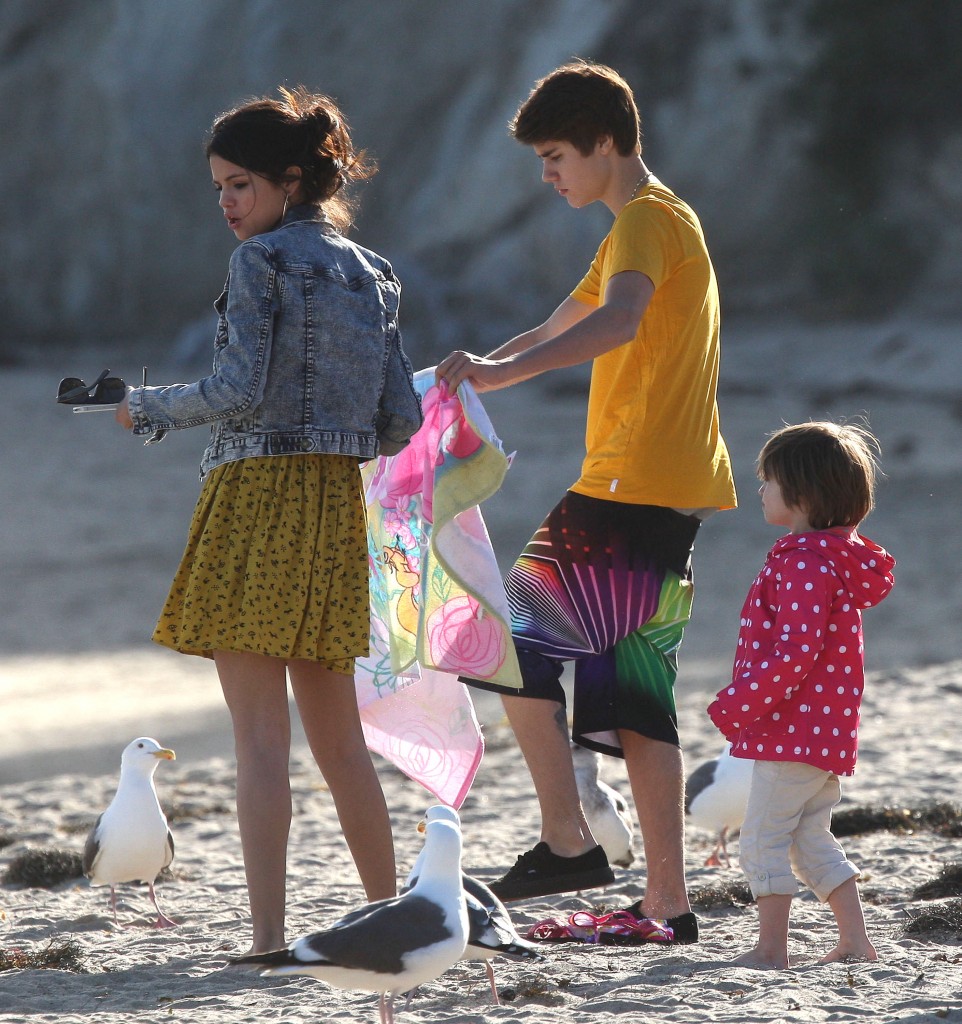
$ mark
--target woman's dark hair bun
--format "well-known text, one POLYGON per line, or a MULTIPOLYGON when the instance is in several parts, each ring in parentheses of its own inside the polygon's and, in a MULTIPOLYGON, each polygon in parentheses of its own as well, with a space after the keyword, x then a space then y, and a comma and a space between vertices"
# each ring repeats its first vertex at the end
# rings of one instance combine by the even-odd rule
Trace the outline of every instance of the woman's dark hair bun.
POLYGON ((338 124, 337 118, 329 111, 322 106, 318 105, 305 111, 301 116, 304 121, 313 127, 318 131, 327 135, 337 130, 338 124))
POLYGON ((276 182, 290 179, 289 167, 300 168, 303 202, 323 210, 335 226, 343 230, 351 225, 356 201, 345 193, 344 186, 373 176, 376 168, 363 151, 355 152, 348 123, 332 97, 310 92, 300 84, 292 89, 279 86, 280 99, 267 97, 252 100, 218 117, 212 127, 206 148, 208 157, 213 153, 276 182))

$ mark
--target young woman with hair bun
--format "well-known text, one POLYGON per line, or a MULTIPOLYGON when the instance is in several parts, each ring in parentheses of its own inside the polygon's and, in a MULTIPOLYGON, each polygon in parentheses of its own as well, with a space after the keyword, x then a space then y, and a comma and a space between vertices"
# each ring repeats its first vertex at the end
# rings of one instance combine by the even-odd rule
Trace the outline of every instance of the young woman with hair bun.
POLYGON ((360 462, 401 450, 421 424, 421 410, 398 326, 399 284, 387 260, 344 237, 356 207, 349 186, 375 173, 363 152, 355 152, 348 124, 332 98, 300 88, 244 103, 214 120, 205 148, 221 211, 240 245, 232 253, 227 283, 215 306, 219 316, 211 375, 192 383, 131 388, 116 413, 119 424, 139 435, 209 424, 211 435, 200 465, 202 488, 189 529, 186 549, 154 633, 153 641, 181 652, 213 658, 233 723, 237 767, 237 809, 253 926, 252 953, 275 949, 285 944, 286 854, 292 814, 289 766, 291 732, 288 679, 310 749, 328 787, 368 901, 396 894, 396 869, 389 813, 361 729, 353 681, 355 658, 367 655, 369 642, 368 554, 360 462))

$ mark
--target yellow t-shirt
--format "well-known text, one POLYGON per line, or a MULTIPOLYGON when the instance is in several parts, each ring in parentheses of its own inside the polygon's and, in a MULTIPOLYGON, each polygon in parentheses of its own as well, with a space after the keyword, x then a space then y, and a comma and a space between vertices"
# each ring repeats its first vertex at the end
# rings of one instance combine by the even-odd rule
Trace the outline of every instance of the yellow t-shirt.
POLYGON ((729 455, 720 431, 716 396, 719 362, 719 305, 717 284, 700 223, 692 209, 658 181, 653 181, 619 213, 583 280, 571 294, 574 299, 592 305, 601 305, 609 279, 621 271, 640 271, 650 278, 656 289, 633 340, 593 360, 586 430, 586 453, 581 476, 571 490, 593 497, 635 504, 649 504, 686 509, 735 507, 736 500, 729 455))

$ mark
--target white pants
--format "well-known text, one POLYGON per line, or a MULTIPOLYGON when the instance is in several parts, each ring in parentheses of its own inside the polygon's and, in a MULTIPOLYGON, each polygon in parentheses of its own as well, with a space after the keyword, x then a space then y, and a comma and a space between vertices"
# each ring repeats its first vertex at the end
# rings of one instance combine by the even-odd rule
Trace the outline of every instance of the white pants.
POLYGON ((824 903, 837 887, 861 872, 848 859, 830 830, 832 810, 840 800, 840 781, 837 775, 803 763, 768 761, 755 761, 745 820, 740 833, 740 863, 756 898, 773 894, 794 895, 798 889, 797 875, 824 903))

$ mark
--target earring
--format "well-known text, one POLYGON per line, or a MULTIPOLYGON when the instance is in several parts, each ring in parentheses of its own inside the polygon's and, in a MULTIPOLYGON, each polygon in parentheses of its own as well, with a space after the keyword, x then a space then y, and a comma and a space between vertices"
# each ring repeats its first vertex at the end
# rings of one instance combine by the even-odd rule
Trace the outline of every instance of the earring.
POLYGON ((288 208, 289 198, 289 194, 285 192, 285 196, 283 208, 282 212, 281 221, 283 222, 288 208))

